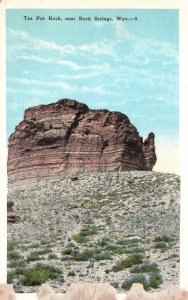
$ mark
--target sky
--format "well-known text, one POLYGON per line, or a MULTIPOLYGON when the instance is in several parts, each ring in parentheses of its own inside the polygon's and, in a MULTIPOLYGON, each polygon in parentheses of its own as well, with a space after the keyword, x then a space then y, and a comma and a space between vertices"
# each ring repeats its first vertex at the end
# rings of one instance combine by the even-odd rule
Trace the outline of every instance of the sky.
POLYGON ((132 124, 135 125, 140 135, 145 139, 150 132, 154 132, 156 137, 156 152, 158 160, 154 170, 158 171, 178 173, 178 108, 179 104, 178 93, 178 42, 179 38, 178 29, 178 10, 151 9, 102 10, 90 9, 69 10, 7 9, 7 39, 6 43, 7 63, 7 136, 13 132, 15 127, 23 118, 24 111, 27 107, 55 102, 63 98, 75 99, 86 104, 93 109, 108 109, 114 111, 120 111, 128 116, 132 124), (79 16, 92 19, 79 22, 79 16), (111 21, 99 20, 94 18, 111 18, 111 21), (59 17, 60 20, 49 20, 49 17, 59 17), (76 19, 74 21, 65 21, 67 17, 76 19), (127 18, 127 20, 117 20, 117 17, 127 18), (37 16, 42 19, 36 20, 37 16))

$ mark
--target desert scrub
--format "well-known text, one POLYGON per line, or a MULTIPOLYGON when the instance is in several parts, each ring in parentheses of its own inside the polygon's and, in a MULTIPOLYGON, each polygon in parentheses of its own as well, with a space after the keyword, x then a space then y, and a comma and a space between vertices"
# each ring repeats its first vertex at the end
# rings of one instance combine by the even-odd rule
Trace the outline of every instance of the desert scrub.
POLYGON ((122 288, 127 291, 128 290, 130 289, 133 283, 141 283, 143 286, 145 290, 149 290, 152 288, 158 288, 162 283, 163 282, 160 273, 156 272, 157 273, 151 273, 148 278, 145 275, 141 274, 134 275, 131 277, 125 280, 122 285, 122 288))
POLYGON ((23 275, 22 284, 25 286, 33 286, 40 285, 43 283, 44 283, 50 279, 55 279, 60 275, 61 271, 58 269, 57 268, 46 265, 38 264, 33 268, 26 270, 25 271, 23 275))
POLYGON ((116 243, 119 245, 129 245, 140 242, 140 239, 135 238, 133 239, 122 239, 117 241, 116 243))
POLYGON ((111 259, 111 253, 109 251, 106 251, 102 252, 98 254, 94 254, 93 257, 94 259, 98 261, 101 260, 107 260, 111 259))
POLYGON ((138 266, 134 266, 131 270, 131 273, 150 273, 150 272, 154 273, 159 272, 159 269, 157 264, 156 263, 152 263, 147 262, 143 263, 144 264, 138 266))
POLYGON ((89 236, 97 234, 98 231, 96 227, 94 226, 90 226, 83 228, 80 232, 79 234, 72 236, 72 239, 78 243, 83 243, 87 242, 87 237, 89 237, 89 236))
POLYGON ((75 276, 76 275, 74 271, 69 271, 67 275, 68 276, 75 276))
POLYGON ((104 197, 104 195, 98 193, 95 197, 96 201, 101 201, 104 197))
POLYGON ((151 273, 148 280, 148 286, 152 288, 158 288, 163 282, 162 277, 160 273, 161 272, 157 272, 155 273, 151 273))
POLYGON ((145 249, 140 247, 136 247, 134 248, 126 248, 124 253, 128 254, 135 253, 144 253, 145 251, 145 249))
POLYGON ((30 262, 38 260, 42 259, 41 258, 41 257, 37 252, 33 252, 35 253, 32 253, 27 257, 27 261, 30 262))
POLYGON ((72 258, 77 261, 86 261, 92 259, 95 261, 106 260, 107 260, 111 259, 111 255, 112 253, 108 251, 102 251, 102 253, 100 248, 96 248, 94 249, 87 249, 79 253, 75 254, 72 255, 72 258))
POLYGON ((117 289, 119 287, 119 283, 117 282, 111 282, 111 284, 113 287, 117 289))
POLYGON ((24 274, 26 270, 25 268, 21 268, 19 267, 15 269, 16 270, 10 271, 7 273, 7 283, 10 284, 12 283, 13 279, 17 279, 18 278, 24 274))
POLYGON ((48 255, 48 258, 49 260, 54 259, 58 259, 58 256, 56 254, 52 253, 48 255))
POLYGON ((68 247, 66 248, 64 248, 61 253, 63 254, 61 255, 70 255, 74 254, 74 252, 72 248, 68 247))
POLYGON ((8 242, 7 247, 7 251, 11 251, 15 249, 16 246, 17 248, 17 244, 13 242, 8 242))
POLYGON ((20 259, 15 259, 17 260, 12 260, 8 263, 8 267, 11 268, 23 267, 27 264, 26 263, 25 261, 20 259))
POLYGON ((105 248, 106 250, 111 251, 111 253, 119 255, 126 254, 144 253, 146 251, 142 248, 137 247, 135 248, 126 248, 113 245, 109 245, 109 246, 105 248))
POLYGON ((97 244, 99 246, 104 247, 109 245, 109 241, 111 240, 107 239, 103 238, 104 239, 99 240, 97 244))
POLYGON ((155 243, 155 248, 158 249, 164 250, 169 248, 169 245, 165 242, 159 242, 155 243))
POLYGON ((13 250, 14 251, 8 251, 8 255, 6 256, 8 256, 8 260, 14 259, 12 260, 14 260, 22 258, 21 256, 17 251, 13 250))
POLYGON ((146 276, 142 275, 133 275, 133 276, 127 279, 126 278, 122 284, 122 289, 127 290, 125 291, 130 290, 131 286, 132 288, 133 283, 141 283, 146 291, 148 288, 148 282, 146 278, 146 276))
POLYGON ((49 253, 50 251, 51 253, 51 249, 42 249, 44 250, 40 250, 32 253, 28 256, 27 261, 29 262, 39 260, 41 259, 41 255, 44 255, 49 253))
POLYGON ((174 237, 165 235, 162 235, 154 238, 154 242, 167 242, 165 243, 173 242, 174 241, 174 237))
POLYGON ((7 274, 7 283, 10 284, 11 284, 15 276, 15 272, 13 271, 9 271, 7 274))
POLYGON ((137 265, 143 263, 144 256, 140 254, 135 254, 128 256, 125 260, 121 261, 115 265, 113 266, 112 271, 117 272, 123 270, 123 269, 132 267, 133 265, 137 265))
POLYGON ((72 258, 77 261, 86 261, 93 257, 93 256, 95 252, 93 250, 89 250, 87 249, 81 252, 82 253, 74 254, 72 256, 72 258))
POLYGON ((36 242, 37 243, 32 243, 30 244, 30 248, 36 248, 40 247, 40 243, 36 242))

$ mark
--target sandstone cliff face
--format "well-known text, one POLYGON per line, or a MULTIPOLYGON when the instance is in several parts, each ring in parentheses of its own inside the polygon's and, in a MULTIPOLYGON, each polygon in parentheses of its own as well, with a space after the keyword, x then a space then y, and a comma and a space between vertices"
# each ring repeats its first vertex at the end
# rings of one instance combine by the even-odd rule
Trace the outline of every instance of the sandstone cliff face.
POLYGON ((156 162, 155 148, 154 143, 154 134, 150 133, 144 143, 137 130, 130 122, 127 116, 119 112, 113 112, 106 110, 90 110, 86 105, 73 100, 63 99, 55 103, 47 105, 42 105, 30 108, 25 111, 24 120, 15 128, 15 132, 9 137, 8 170, 9 182, 21 179, 39 176, 46 176, 60 172, 67 173, 73 173, 89 171, 115 171, 120 170, 124 171, 133 170, 151 170, 156 162))

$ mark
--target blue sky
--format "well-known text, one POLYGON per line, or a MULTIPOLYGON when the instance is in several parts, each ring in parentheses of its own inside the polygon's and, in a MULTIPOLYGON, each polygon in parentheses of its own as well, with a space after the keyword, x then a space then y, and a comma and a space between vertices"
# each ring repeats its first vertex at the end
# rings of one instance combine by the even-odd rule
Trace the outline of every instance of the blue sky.
MULTIPOLYGON (((43 104, 51 103, 63 98, 75 99, 86 104, 91 108, 104 108, 125 113, 137 128, 141 136, 145 139, 149 132, 153 131, 156 136, 156 149, 158 157, 166 161, 169 157, 177 162, 178 138, 178 10, 172 10, 51 10, 9 9, 7 13, 7 134, 12 133, 16 125, 22 120, 24 111, 27 107, 43 104), (109 22, 101 21, 94 21, 94 16, 101 17, 110 17, 114 20, 109 22), (137 21, 116 21, 117 16, 132 18, 137 17, 137 21), (60 16, 63 21, 48 21, 49 16, 60 16), (91 21, 78 21, 79 16, 91 17, 91 21), (76 21, 72 22, 63 20, 67 17, 75 17, 76 21), (36 16, 46 17, 44 21, 35 21, 36 16), (25 21, 24 16, 33 17, 33 21, 25 21)), ((159 159, 157 170, 177 172, 177 166, 171 164, 161 167, 159 159)))

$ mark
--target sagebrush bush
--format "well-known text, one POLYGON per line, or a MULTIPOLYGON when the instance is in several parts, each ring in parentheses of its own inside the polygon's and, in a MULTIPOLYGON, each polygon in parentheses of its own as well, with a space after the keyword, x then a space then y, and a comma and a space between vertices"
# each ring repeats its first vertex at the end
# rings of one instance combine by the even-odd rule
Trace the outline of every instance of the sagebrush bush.
POLYGON ((117 272, 123 270, 123 269, 132 267, 134 265, 141 264, 143 262, 144 256, 140 254, 135 254, 128 256, 126 259, 120 262, 113 266, 112 271, 117 272))
POLYGON ((98 231, 96 227, 94 226, 90 226, 83 228, 80 232, 79 234, 73 236, 72 239, 78 243, 83 243, 87 242, 87 237, 89 237, 89 236, 97 234, 98 231))
POLYGON ((132 288, 133 283, 141 283, 146 291, 148 288, 148 283, 146 277, 147 276, 141 275, 135 275, 131 277, 127 279, 126 278, 122 284, 122 288, 127 291, 128 290, 130 290, 131 286, 132 288))
POLYGON ((157 272, 159 271, 158 266, 156 263, 152 263, 147 262, 143 263, 144 264, 138 266, 134 266, 131 270, 131 273, 144 273, 157 272))
POLYGON ((57 268, 46 265, 38 264, 33 268, 26 270, 25 271, 23 274, 22 284, 26 286, 33 286, 40 285, 46 282, 47 280, 52 279, 56 279, 59 275, 61 272, 57 268))
POLYGON ((164 242, 168 243, 174 241, 174 237, 165 235, 162 235, 154 238, 154 242, 164 242))

